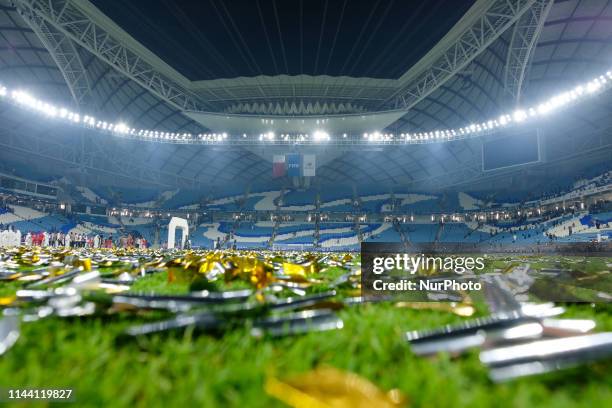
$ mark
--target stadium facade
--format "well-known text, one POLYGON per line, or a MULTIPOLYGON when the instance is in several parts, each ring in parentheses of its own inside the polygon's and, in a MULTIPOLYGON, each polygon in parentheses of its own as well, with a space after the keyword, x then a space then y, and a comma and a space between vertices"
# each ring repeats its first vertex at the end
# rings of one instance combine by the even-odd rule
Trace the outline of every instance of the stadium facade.
POLYGON ((82 406, 147 406, 264 407, 274 406, 463 407, 594 407, 611 405, 612 281, 612 0, 207 0, 0 0, 0 402, 72 402, 82 406))
POLYGON ((608 223, 609 176, 611 151, 609 72, 612 62, 612 8, 606 1, 477 1, 432 49, 399 77, 381 78, 317 75, 283 75, 191 80, 155 54, 88 1, 1 0, 0 5, 0 83, 8 92, 16 91, 79 114, 79 123, 70 123, 34 110, 9 93, 1 102, 0 137, 4 193, 23 202, 7 202, 24 208, 18 222, 57 217, 48 224, 56 229, 106 232, 132 230, 158 242, 170 215, 191 216, 194 242, 206 246, 220 238, 248 246, 303 245, 354 247, 363 239, 443 241, 448 233, 458 240, 489 241, 491 235, 506 230, 505 242, 517 240, 513 228, 529 228, 525 243, 542 240, 555 228, 581 230, 586 241, 607 236, 599 227, 608 223), (601 89, 589 97, 532 119, 527 108, 601 78, 601 89), (586 212, 591 205, 598 205, 600 217, 586 212), (439 225, 445 222, 455 223, 456 232, 439 225), (42 205, 44 210, 27 210, 42 205))

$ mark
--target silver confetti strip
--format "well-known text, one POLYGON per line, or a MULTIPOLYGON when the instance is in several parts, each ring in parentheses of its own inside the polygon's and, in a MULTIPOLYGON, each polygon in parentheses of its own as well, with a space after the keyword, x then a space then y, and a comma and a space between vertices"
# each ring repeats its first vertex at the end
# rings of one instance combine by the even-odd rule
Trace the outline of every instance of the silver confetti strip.
POLYGON ((486 330, 482 329, 466 334, 451 333, 443 336, 433 336, 417 339, 411 341, 411 350, 418 355, 429 355, 441 352, 447 352, 453 354, 457 354, 472 348, 490 346, 510 342, 523 341, 529 339, 536 339, 541 337, 543 332, 543 327, 535 318, 531 321, 526 319, 515 321, 501 321, 495 325, 490 325, 486 330))
POLYGON ((206 303, 208 302, 213 303, 231 301, 242 301, 248 299, 254 292, 250 289, 242 289, 244 290, 222 291, 218 291, 218 292, 205 290, 201 291, 191 292, 187 295, 162 295, 152 294, 132 293, 120 295, 123 297, 146 300, 175 301, 180 301, 206 303))
POLYGON ((196 307, 234 302, 246 301, 254 292, 249 289, 241 290, 217 292, 206 291, 194 292, 188 295, 166 295, 144 294, 124 294, 113 296, 113 302, 119 304, 126 304, 141 308, 152 309, 159 309, 175 311, 186 311, 196 307))
POLYGON ((559 337, 585 334, 593 330, 596 326, 596 322, 589 319, 543 319, 541 323, 543 327, 545 336, 550 336, 559 337))
POLYGON ((287 315, 275 316, 255 321, 251 331, 251 335, 257 338, 261 338, 265 336, 278 337, 303 334, 307 333, 341 329, 343 328, 343 322, 336 314, 329 310, 325 309, 319 310, 312 310, 294 313, 287 315))
POLYGON ((100 272, 96 270, 89 272, 75 276, 72 280, 68 286, 78 288, 86 286, 91 284, 100 282, 100 272))
POLYGON ((513 365, 527 363, 534 361, 559 360, 564 360, 571 361, 575 359, 585 360, 602 358, 612 355, 612 332, 600 333, 542 340, 516 345, 485 350, 480 353, 480 358, 481 362, 489 366, 496 366, 513 365))
POLYGON ((203 313, 195 315, 180 315, 172 319, 141 325, 131 327, 126 330, 126 334, 133 336, 145 335, 169 331, 184 328, 190 326, 194 326, 201 330, 215 330, 219 329, 228 322, 211 313, 203 313))
POLYGON ((538 320, 534 318, 524 316, 518 312, 511 312, 511 313, 488 316, 488 317, 469 320, 459 324, 453 325, 447 325, 437 329, 414 331, 410 331, 405 334, 406 341, 412 342, 434 340, 443 339, 450 335, 458 336, 463 335, 469 335, 474 334, 480 331, 498 329, 511 326, 522 320, 533 321, 537 322, 538 320))
POLYGON ((26 287, 37 287, 45 285, 55 284, 60 283, 73 278, 77 276, 83 270, 79 268, 76 268, 72 270, 63 274, 45 278, 43 279, 26 285, 26 287))
POLYGON ((315 305, 320 302, 332 298, 338 293, 334 290, 331 291, 323 292, 316 294, 301 297, 297 297, 287 298, 277 300, 270 305, 270 309, 277 311, 288 310, 293 310, 301 308, 306 308, 315 305))
POLYGON ((5 316, 0 319, 0 355, 4 354, 5 352, 13 346, 19 337, 20 333, 19 328, 19 320, 18 316, 5 316))
POLYGON ((481 361, 491 364, 489 375, 494 382, 503 382, 522 377, 536 375, 574 367, 612 357, 612 337, 610 332, 590 335, 550 340, 546 340, 520 345, 524 348, 517 351, 521 354, 512 359, 507 354, 518 350, 510 348, 489 350, 481 353, 481 361))

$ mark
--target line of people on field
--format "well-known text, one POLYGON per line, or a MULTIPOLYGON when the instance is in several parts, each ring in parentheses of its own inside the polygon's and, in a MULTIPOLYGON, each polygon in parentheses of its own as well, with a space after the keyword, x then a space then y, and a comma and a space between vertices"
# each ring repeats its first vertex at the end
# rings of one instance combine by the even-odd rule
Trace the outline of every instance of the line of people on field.
POLYGON ((66 233, 41 231, 42 232, 27 232, 24 236, 21 231, 11 226, 4 228, 0 225, 0 247, 11 247, 23 245, 30 246, 84 248, 130 248, 145 249, 150 245, 144 237, 134 237, 130 234, 121 237, 115 241, 112 235, 105 237, 99 234, 90 235, 81 233, 73 232, 66 233))

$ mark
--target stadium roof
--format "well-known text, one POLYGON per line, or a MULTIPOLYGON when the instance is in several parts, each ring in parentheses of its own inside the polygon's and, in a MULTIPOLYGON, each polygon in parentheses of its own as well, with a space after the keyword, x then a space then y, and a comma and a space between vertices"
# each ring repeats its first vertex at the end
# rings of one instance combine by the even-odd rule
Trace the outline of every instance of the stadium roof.
POLYGON ((320 75, 380 78, 397 78, 429 51, 463 15, 475 0, 453 0, 453 7, 448 7, 448 1, 436 0, 425 2, 418 0, 297 0, 293 1, 271 0, 234 0, 230 1, 210 0, 198 1, 136 0, 125 2, 94 0, 93 4, 136 39, 191 80, 211 80, 223 78, 288 75, 320 75))
MULTIPOLYGON (((397 109, 402 113, 386 127, 390 132, 416 131, 456 127, 494 117, 522 103, 531 103, 607 71, 612 65, 612 5, 605 0, 583 1, 476 1, 461 18, 442 7, 428 11, 393 4, 385 16, 383 1, 370 14, 359 8, 352 21, 369 20, 357 51, 365 50, 362 60, 380 60, 373 70, 357 58, 346 59, 347 39, 338 40, 341 51, 333 51, 328 69, 309 67, 302 70, 265 68, 257 71, 240 62, 239 47, 223 54, 234 71, 210 63, 192 47, 181 47, 172 59, 172 44, 191 36, 207 46, 224 47, 230 37, 251 33, 242 19, 236 28, 238 8, 217 0, 213 2, 225 15, 228 28, 223 41, 212 35, 219 27, 197 27, 197 13, 187 18, 168 1, 162 6, 173 8, 169 18, 158 22, 160 4, 150 13, 128 5, 123 19, 118 1, 104 8, 109 17, 86 0, 0 0, 0 83, 24 89, 41 98, 143 128, 196 133, 206 131, 208 122, 187 111, 268 117, 279 115, 322 117, 333 114, 365 113, 372 115, 397 109), (424 27, 398 26, 397 21, 422 21, 424 27), (183 27, 181 35, 170 41, 179 24, 183 27), (394 44, 392 50, 367 44, 394 44), (418 35, 434 39, 435 44, 418 40, 418 35), (164 29, 152 33, 151 20, 164 29), (358 68, 343 71, 344 62, 358 68), (224 74, 257 75, 228 78, 224 74), (442 34, 428 26, 444 27, 442 34), (143 22, 136 30, 134 23, 141 17, 143 22), (385 34, 398 39, 385 41, 385 34), (377 78, 351 76, 369 74, 377 78)), ((264 184, 272 186, 270 159, 281 148, 172 145, 126 140, 42 120, 12 106, 0 105, 0 154, 7 167, 36 167, 80 183, 157 185, 161 187, 188 186, 201 187, 264 184)), ((481 170, 481 139, 429 145, 313 149, 319 154, 316 184, 375 184, 383 188, 408 187, 423 190, 458 188, 466 185, 492 187, 520 177, 553 175, 572 166, 609 161, 611 134, 610 95, 605 95, 541 125, 548 163, 490 173, 481 170)), ((339 4, 320 3, 328 12, 324 26, 320 16, 315 29, 304 34, 310 41, 323 31, 323 42, 333 41, 339 4)), ((285 57, 295 62, 294 45, 288 35, 285 45, 271 44, 272 51, 252 48, 253 59, 263 66, 271 52, 280 64, 279 49, 285 48, 285 57)), ((347 1, 350 10, 362 3, 347 1)), ((272 7, 268 2, 260 2, 260 7, 272 7)), ((263 9, 265 21, 272 17, 263 9)), ((262 29, 254 38, 262 39, 262 29)))

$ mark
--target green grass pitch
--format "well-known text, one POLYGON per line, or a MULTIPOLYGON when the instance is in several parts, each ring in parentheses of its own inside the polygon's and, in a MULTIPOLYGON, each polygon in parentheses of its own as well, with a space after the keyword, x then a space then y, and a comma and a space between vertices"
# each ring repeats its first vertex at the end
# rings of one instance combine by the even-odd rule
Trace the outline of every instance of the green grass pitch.
MULTIPOLYGON (((370 304, 339 311, 345 324, 342 330, 276 339, 260 340, 250 337, 247 327, 233 330, 218 338, 191 330, 128 340, 118 335, 128 326, 142 321, 140 317, 66 319, 54 318, 22 324, 20 340, 0 360, 0 388, 73 388, 75 395, 74 406, 143 406, 269 407, 284 405, 263 392, 266 376, 282 378, 303 372, 323 364, 360 374, 384 389, 398 388, 408 397, 408 406, 431 407, 600 407, 612 404, 612 374, 609 361, 503 384, 491 383, 476 351, 455 360, 446 355, 429 358, 413 356, 401 333, 411 329, 431 328, 465 319, 445 312, 399 309, 387 304, 370 304)), ((604 304, 565 305, 568 309, 564 317, 596 319, 599 331, 612 331, 612 307, 604 304)), ((186 283, 168 283, 166 272, 140 279, 132 290, 165 293, 182 293, 188 290, 186 283)), ((6 295, 15 290, 17 285, 1 283, 0 294, 6 295)))

